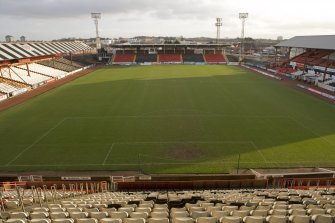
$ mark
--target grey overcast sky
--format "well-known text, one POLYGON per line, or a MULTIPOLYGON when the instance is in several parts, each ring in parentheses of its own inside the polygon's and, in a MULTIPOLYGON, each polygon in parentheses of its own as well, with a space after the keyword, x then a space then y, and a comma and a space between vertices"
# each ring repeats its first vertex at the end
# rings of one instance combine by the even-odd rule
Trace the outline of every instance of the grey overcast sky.
POLYGON ((255 38, 274 38, 281 36, 288 38, 298 35, 318 35, 335 34, 335 0, 215 0, 0 0, 0 40, 4 40, 4 36, 9 34, 17 38, 22 35, 26 36, 29 40, 48 40, 66 37, 95 37, 94 24, 90 17, 90 12, 101 12, 100 33, 102 37, 131 37, 141 35, 158 36, 215 37, 216 31, 214 24, 216 17, 223 17, 222 37, 239 37, 241 28, 241 24, 238 18, 238 12, 249 12, 249 17, 246 24, 246 35, 255 38))

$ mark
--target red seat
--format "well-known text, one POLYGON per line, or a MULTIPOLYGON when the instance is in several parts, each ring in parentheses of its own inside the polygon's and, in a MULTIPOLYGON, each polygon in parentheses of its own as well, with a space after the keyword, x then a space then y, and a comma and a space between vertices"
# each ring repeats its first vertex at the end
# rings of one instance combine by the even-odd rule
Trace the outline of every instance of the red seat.
POLYGON ((116 63, 133 63, 135 58, 135 55, 133 54, 116 54, 113 62, 116 63))
POLYGON ((159 62, 164 63, 181 63, 181 55, 179 54, 160 54, 159 57, 159 62))
POLYGON ((207 63, 224 63, 226 62, 223 54, 205 54, 205 59, 207 63))

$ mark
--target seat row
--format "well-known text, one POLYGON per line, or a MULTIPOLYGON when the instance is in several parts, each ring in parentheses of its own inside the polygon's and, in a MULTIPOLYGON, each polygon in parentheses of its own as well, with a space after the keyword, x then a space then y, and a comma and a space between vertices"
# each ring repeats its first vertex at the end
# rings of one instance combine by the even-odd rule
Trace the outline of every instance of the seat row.
POLYGON ((0 223, 170 223, 168 222, 177 223, 334 223, 334 217, 327 215, 318 215, 310 216, 298 215, 294 215, 289 217, 283 216, 270 216, 266 217, 258 216, 247 216, 243 218, 239 217, 227 216, 219 219, 214 217, 199 217, 195 219, 190 217, 164 218, 123 218, 125 219, 117 218, 104 218, 100 219, 92 218, 79 218, 75 219, 71 218, 51 219, 33 219, 29 220, 25 219, 15 219, 1 220, 0 218, 0 223))

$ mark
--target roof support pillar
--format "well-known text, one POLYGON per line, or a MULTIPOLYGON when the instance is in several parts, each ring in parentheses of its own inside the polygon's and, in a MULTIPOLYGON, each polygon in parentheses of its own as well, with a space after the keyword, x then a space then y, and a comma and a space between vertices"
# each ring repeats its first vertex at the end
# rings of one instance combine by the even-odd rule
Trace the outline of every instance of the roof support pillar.
POLYGON ((28 76, 30 77, 30 72, 28 63, 26 63, 26 67, 28 76))

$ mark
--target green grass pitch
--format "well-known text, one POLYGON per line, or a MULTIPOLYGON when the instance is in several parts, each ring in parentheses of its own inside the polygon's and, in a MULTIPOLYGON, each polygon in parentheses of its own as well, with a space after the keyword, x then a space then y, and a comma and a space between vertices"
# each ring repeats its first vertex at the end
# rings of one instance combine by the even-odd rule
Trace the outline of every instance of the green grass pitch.
POLYGON ((115 67, 101 69, 26 102, 0 113, 0 171, 58 170, 141 170, 151 173, 223 173, 237 167, 238 158, 240 153, 240 167, 250 168, 265 167, 335 166, 335 106, 284 85, 277 81, 268 79, 235 67, 226 66, 158 65, 157 66, 115 67))

